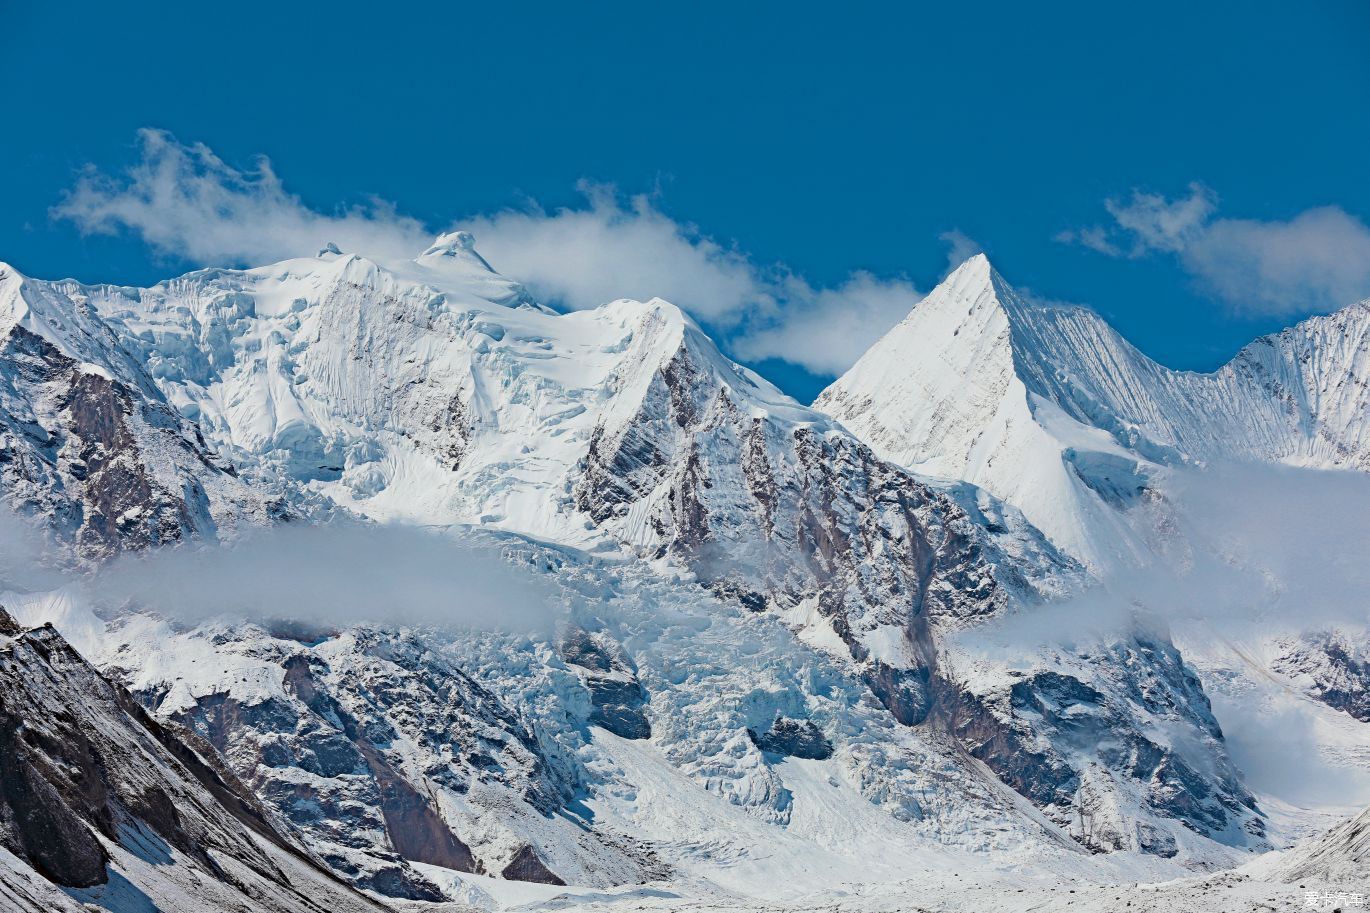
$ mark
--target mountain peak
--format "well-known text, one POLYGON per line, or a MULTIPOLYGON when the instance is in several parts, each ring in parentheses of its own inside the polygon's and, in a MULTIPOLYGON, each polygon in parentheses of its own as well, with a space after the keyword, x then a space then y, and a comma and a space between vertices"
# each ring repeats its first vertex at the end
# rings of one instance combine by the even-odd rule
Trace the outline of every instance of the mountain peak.
POLYGON ((946 298, 954 299, 964 297, 973 298, 984 292, 993 292, 996 282, 1001 285, 1003 281, 984 253, 977 253, 964 260, 943 279, 924 300, 940 300, 946 298))
POLYGON ((463 230, 457 230, 440 234, 422 256, 439 255, 454 256, 460 251, 474 251, 475 238, 471 233, 463 230))
MULTIPOLYGON (((957 325, 968 315, 984 309, 999 310, 1014 293, 994 268, 985 254, 978 253, 965 260, 948 274, 925 298, 916 305, 901 325, 910 324, 924 324, 937 314, 957 325)), ((954 327, 949 325, 946 332, 951 333, 954 327)))
POLYGON ((497 274, 496 270, 482 257, 475 247, 475 238, 471 233, 463 230, 456 230, 440 234, 435 240, 416 260, 421 264, 434 265, 439 262, 450 262, 455 261, 468 264, 486 272, 497 274))
POLYGON ((965 273, 968 277, 974 277, 987 281, 996 273, 987 255, 981 251, 967 258, 948 275, 947 280, 965 273))

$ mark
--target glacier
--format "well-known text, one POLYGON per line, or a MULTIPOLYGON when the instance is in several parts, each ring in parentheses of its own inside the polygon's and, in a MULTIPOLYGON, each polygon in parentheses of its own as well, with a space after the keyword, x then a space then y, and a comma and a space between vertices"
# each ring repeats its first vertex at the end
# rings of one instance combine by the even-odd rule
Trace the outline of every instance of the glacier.
POLYGON ((797 909, 847 896, 856 909, 901 908, 937 885, 948 908, 1017 909, 1075 891, 1104 906, 1121 884, 1140 908, 1179 909, 1209 893, 1283 892, 1247 861, 1334 822, 1249 785, 1230 749, 1221 710, 1244 695, 1310 694, 1344 761, 1363 737, 1364 631, 1256 631, 1238 654, 1137 604, 1107 623, 1026 639, 1014 631, 1065 626, 1103 593, 1116 603, 1121 575, 1181 548, 1180 474, 1228 459, 1365 471, 1366 304, 1258 341, 1212 376, 1169 371, 1144 358, 1089 310, 1041 305, 1012 290, 982 256, 966 262, 809 408, 726 356, 688 315, 661 299, 558 314, 491 267, 465 232, 450 232, 413 259, 379 262, 326 245, 317 255, 246 270, 205 269, 143 289, 31 279, 0 265, 0 477, 8 504, 51 530, 68 583, 53 590, 0 581, 0 600, 25 627, 52 621, 99 670, 156 716, 205 741, 288 838, 356 889, 389 903, 560 904, 797 909), (101 569, 162 547, 224 549, 251 576, 253 547, 275 526, 416 528, 546 584, 554 631, 413 615, 367 587, 364 605, 342 593, 334 618, 291 619, 289 604, 203 614, 101 592, 101 569))

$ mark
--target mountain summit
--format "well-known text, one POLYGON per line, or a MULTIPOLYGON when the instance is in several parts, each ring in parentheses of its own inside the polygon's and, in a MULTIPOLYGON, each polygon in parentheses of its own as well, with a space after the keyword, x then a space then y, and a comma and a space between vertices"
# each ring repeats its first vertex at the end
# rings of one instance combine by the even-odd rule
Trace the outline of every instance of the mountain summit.
POLYGON ((1273 461, 1311 467, 1370 469, 1370 303, 1357 304, 1253 342, 1222 368, 1208 375, 1163 368, 1129 344, 1100 317, 1086 308, 1037 302, 1011 288, 982 253, 966 261, 816 399, 815 407, 833 416, 884 457, 923 474, 971 481, 1015 506, 1060 546, 1098 569, 1137 558, 1141 544, 1116 522, 1115 512, 1144 498, 1159 467, 1229 460, 1273 461))
MULTIPOLYGON (((1270 817, 1238 767, 1205 688, 1234 680, 1202 677, 1164 628, 1132 612, 1063 641, 1035 636, 1099 589, 1102 570, 1145 552, 1129 511, 1153 500, 1169 470, 1226 454, 1351 466, 1363 456, 1364 311, 1349 310, 1256 345, 1214 376, 1171 372, 1143 357, 1089 310, 1041 305, 1014 291, 982 256, 967 261, 810 408, 726 357, 696 322, 670 302, 622 300, 559 315, 481 258, 470 235, 456 231, 412 259, 380 262, 336 249, 252 269, 202 269, 145 289, 0 277, 0 477, 7 500, 56 529, 89 560, 176 542, 230 542, 284 519, 306 537, 314 524, 420 525, 481 544, 544 586, 557 631, 471 632, 432 618, 408 628, 401 607, 337 598, 312 622, 270 595, 252 617, 178 618, 136 600, 86 606, 71 592, 5 594, 26 623, 80 618, 90 659, 158 718, 195 730, 300 842, 357 888, 404 900, 469 899, 513 881, 614 891, 661 878, 751 890, 779 871, 813 873, 785 890, 826 889, 834 871, 904 879, 910 854, 993 850, 1084 874, 1093 854, 1118 854, 1127 875, 1227 865, 1271 846, 1270 817)), ((1329 709, 1359 726, 1359 655, 1329 640, 1304 664, 1329 709)), ((210 554, 252 560, 249 546, 210 554)))

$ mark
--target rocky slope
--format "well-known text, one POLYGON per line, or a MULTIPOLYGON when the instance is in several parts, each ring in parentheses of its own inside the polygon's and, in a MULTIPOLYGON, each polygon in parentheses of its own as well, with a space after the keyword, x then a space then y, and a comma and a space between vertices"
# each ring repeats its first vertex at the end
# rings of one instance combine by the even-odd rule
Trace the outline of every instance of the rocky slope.
POLYGON ((104 666, 160 717, 181 723, 206 739, 245 784, 296 828, 313 851, 357 886, 390 897, 440 901, 444 895, 412 862, 527 881, 610 885, 643 881, 662 868, 626 835, 599 832, 571 810, 587 776, 559 747, 538 738, 522 715, 442 655, 440 635, 355 628, 345 631, 216 622, 178 633, 145 616, 129 616, 113 627, 100 648, 104 666))
POLYGON ((651 877, 660 861, 632 838, 648 833, 675 865, 690 857, 630 801, 616 812, 617 829, 594 824, 580 806, 628 792, 651 751, 749 815, 786 827, 812 813, 786 783, 783 764, 830 764, 861 786, 855 793, 934 840, 968 827, 981 840, 989 817, 1006 815, 1022 840, 1053 848, 1066 833, 1082 846, 1212 862, 1264 844, 1262 818, 1231 762, 1201 686, 1162 631, 1140 626, 1070 650, 1040 648, 1008 658, 985 647, 978 633, 1089 586, 1084 568, 1042 536, 1021 511, 973 484, 930 482, 887 460, 827 416, 801 406, 721 354, 696 325, 670 303, 622 301, 568 316, 551 313, 489 268, 462 233, 444 237, 414 261, 381 264, 334 250, 254 270, 204 270, 144 290, 24 280, 25 295, 87 319, 118 341, 119 371, 144 370, 143 401, 174 407, 178 428, 233 465, 218 474, 300 515, 326 504, 380 522, 407 520, 449 529, 476 526, 512 536, 511 552, 554 579, 578 578, 572 630, 517 650, 421 631, 375 628, 293 632, 237 622, 150 635, 141 614, 116 620, 100 659, 163 717, 183 721, 221 748, 236 774, 300 829, 312 848, 361 886, 420 899, 438 888, 423 866, 606 885, 651 877), (731 639, 699 653, 681 633, 643 639, 661 623, 642 613, 625 628, 584 605, 667 604, 682 590, 681 629, 702 631, 724 616, 731 639), (806 672, 780 675, 764 697, 749 686, 761 656, 806 672), (927 795, 964 797, 961 812, 931 811, 927 795), (708 681, 727 677, 730 690, 706 699, 708 681))
POLYGON ((57 534, 85 558, 106 557, 121 550, 175 542, 187 537, 210 539, 232 536, 239 526, 263 523, 280 510, 270 497, 240 481, 232 465, 219 458, 204 441, 197 426, 167 403, 139 360, 83 300, 73 300, 52 285, 30 281, 6 264, 0 264, 0 479, 9 508, 46 517, 57 534))
POLYGON ((0 609, 0 795, 0 903, 10 910, 80 910, 80 902, 121 909, 202 910, 213 907, 284 913, 378 911, 383 908, 343 884, 296 840, 194 737, 150 718, 129 694, 96 671, 50 627, 24 631, 9 614, 0 609))

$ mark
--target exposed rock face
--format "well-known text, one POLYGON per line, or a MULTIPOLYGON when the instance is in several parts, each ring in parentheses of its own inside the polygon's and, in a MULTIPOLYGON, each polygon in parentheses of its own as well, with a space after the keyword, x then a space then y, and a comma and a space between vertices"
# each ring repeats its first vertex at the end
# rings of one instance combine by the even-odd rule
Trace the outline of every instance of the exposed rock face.
POLYGON ((1357 632, 1335 631, 1310 632, 1299 638, 1286 638, 1281 641, 1282 650, 1272 665, 1276 671, 1288 676, 1314 698, 1363 722, 1370 722, 1370 631, 1357 632))
POLYGON ((638 873, 637 863, 627 853, 559 815, 580 787, 564 758, 549 766, 545 746, 512 709, 450 662, 418 633, 354 629, 308 644, 281 639, 253 627, 191 632, 188 650, 211 638, 227 659, 224 673, 202 670, 211 676, 187 691, 168 691, 163 683, 129 667, 122 673, 149 707, 199 733, 222 753, 236 774, 303 834, 310 848, 356 884, 388 896, 420 900, 443 900, 443 894, 408 862, 428 863, 466 872, 500 871, 509 843, 534 844, 554 836, 580 854, 577 871, 599 868, 603 879, 638 873), (264 686, 240 692, 221 690, 224 679, 262 681, 264 686))
POLYGON ((1222 735, 1198 678, 1184 664, 1173 644, 1141 629, 1130 638, 1101 642, 1092 650, 1028 672, 1010 673, 1003 681, 1007 687, 970 689, 938 680, 937 720, 1005 781, 1042 808, 1085 845, 1096 850, 1135 849, 1164 856, 1176 855, 1175 838, 1149 824, 1143 809, 1222 842, 1237 842, 1228 831, 1241 827, 1247 841, 1260 845, 1264 838, 1264 822, 1223 747, 1222 735), (1185 732, 1185 741, 1158 737, 1157 732, 1185 732))
POLYGON ((514 858, 501 872, 501 877, 507 879, 555 885, 562 885, 566 883, 544 865, 531 846, 525 844, 519 849, 514 858))
POLYGON ((238 479, 233 469, 209 449, 196 426, 168 405, 147 376, 99 319, 50 289, 33 285, 0 263, 0 485, 11 508, 46 517, 57 535, 83 556, 97 559, 117 552, 173 542, 189 536, 212 538, 232 533, 240 523, 266 523, 272 512, 269 501, 238 479))
POLYGON ((748 736, 761 750, 785 756, 814 760, 823 760, 832 756, 833 746, 812 721, 801 721, 778 717, 766 732, 758 734, 754 729, 748 729, 748 736))
POLYGON ((651 557, 674 557, 687 565, 705 587, 736 597, 749 608, 791 608, 810 599, 818 614, 848 645, 887 704, 913 725, 927 715, 926 673, 932 656, 928 632, 935 618, 959 625, 1002 608, 1008 599, 973 540, 975 534, 963 511, 944 496, 874 457, 869 450, 810 413, 758 415, 744 376, 722 368, 693 327, 672 324, 681 315, 662 311, 641 333, 678 341, 649 376, 640 403, 617 425, 601 425, 592 440, 575 491, 577 509, 629 541, 638 538, 651 557))
POLYGON ((184 890, 168 893, 182 910, 211 898, 250 910, 372 911, 380 909, 339 882, 276 825, 272 817, 242 785, 170 729, 152 720, 128 693, 106 680, 49 627, 24 632, 0 609, 0 844, 56 885, 98 893, 132 855, 155 854, 167 873, 159 891, 180 883, 184 890))
POLYGON ((637 679, 636 671, 623 651, 604 636, 573 628, 561 639, 560 652, 563 659, 577 668, 585 685, 590 691, 593 709, 589 722, 630 740, 651 738, 651 727, 644 710, 649 701, 649 694, 637 679))

